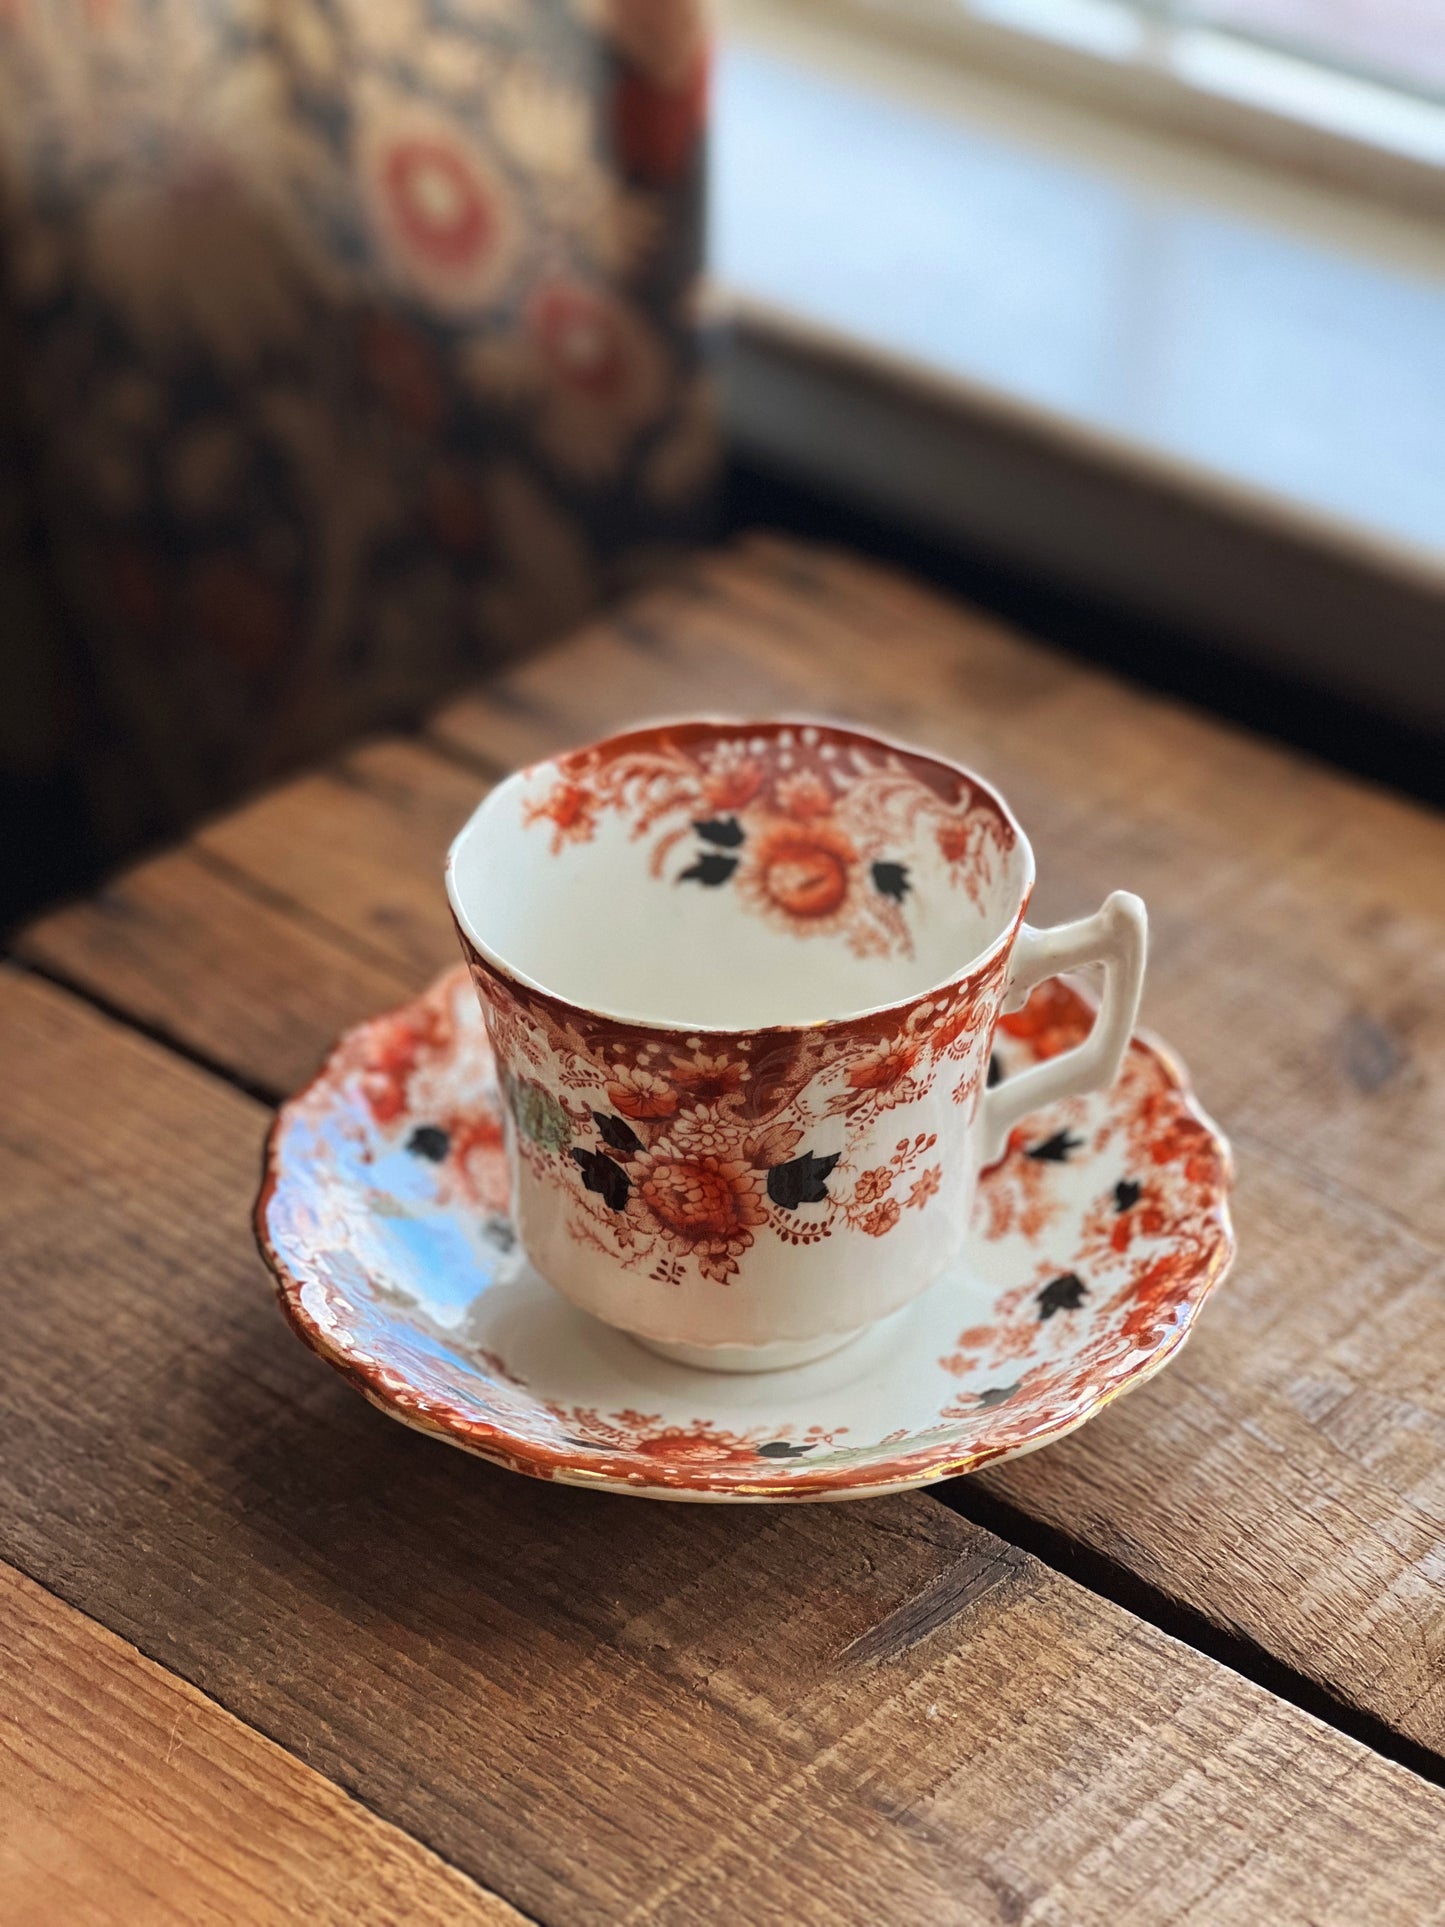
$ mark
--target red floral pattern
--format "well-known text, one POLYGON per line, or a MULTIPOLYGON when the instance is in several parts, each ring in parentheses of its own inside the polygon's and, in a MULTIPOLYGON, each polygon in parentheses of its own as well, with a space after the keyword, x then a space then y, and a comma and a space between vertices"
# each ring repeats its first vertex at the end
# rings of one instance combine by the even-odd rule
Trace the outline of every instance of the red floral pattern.
POLYGON ((539 1178, 566 1195, 570 1234, 670 1286, 692 1276, 727 1286, 760 1235, 811 1244, 847 1227, 880 1238, 900 1222, 904 1209, 924 1209, 940 1188, 943 1166, 926 1162, 939 1141, 932 1130, 902 1135, 880 1163, 866 1132, 887 1110, 924 1097, 940 1074, 949 1076, 961 1101, 977 1093, 983 1068, 983 1048, 1000 1001, 1007 961, 1002 952, 971 976, 901 1008, 843 1025, 807 1030, 697 1037, 590 1016, 499 973, 462 936, 517 1129, 517 1155, 539 1178))
MULTIPOLYGON (((312 1086, 284 1108, 272 1134, 256 1224, 287 1314, 299 1334, 385 1410, 497 1463, 536 1476, 649 1494, 756 1499, 851 1497, 955 1475, 1059 1437, 1163 1364, 1184 1337, 1231 1256, 1228 1148, 1193 1103, 1172 1059, 1136 1038, 1115 1091, 1049 1108, 981 1181, 971 1276, 988 1310, 930 1356, 927 1324, 897 1362, 812 1394, 815 1409, 797 1409, 796 1374, 774 1374, 778 1405, 768 1418, 738 1416, 731 1382, 664 1368, 618 1337, 625 1364, 589 1381, 574 1351, 551 1357, 535 1386, 509 1357, 512 1322, 489 1328, 486 1253, 510 1252, 507 1167, 482 1023, 464 972, 455 971, 417 1002, 347 1036, 312 1086), (1046 1230, 1028 1230, 1014 1213, 1005 1232, 987 1235, 996 1197, 1031 1163, 1056 1194, 1046 1230), (419 1260, 410 1241, 399 1261, 384 1232, 397 1219, 433 1238, 419 1260), (464 1343, 427 1308, 435 1290, 442 1306, 468 1304, 464 1343), (1063 1158, 1030 1159, 1029 1151, 1056 1142, 1070 1146, 1063 1158), (628 1385, 630 1396, 608 1397, 606 1384, 628 1385)), ((756 1196, 753 1176, 704 1151, 697 1177, 660 1179, 673 1213, 716 1239, 733 1234, 756 1196)), ((1005 1076, 1090 1022, 1090 1006, 1067 985, 1049 984, 999 1030, 1005 1076)), ((855 1181, 859 1205, 871 1213, 899 1200, 873 1166, 855 1181)), ((929 1293, 916 1315, 947 1320, 950 1301, 929 1293)), ((537 1280, 538 1303, 556 1302, 537 1280)))
POLYGON ((752 911, 800 937, 840 934, 856 956, 911 956, 913 947, 905 905, 913 885, 903 854, 927 824, 948 867, 948 882, 980 907, 1016 837, 1012 824, 991 796, 945 764, 830 728, 780 726, 731 738, 701 723, 633 732, 556 760, 551 786, 526 806, 526 821, 548 827, 552 852, 593 838, 604 812, 625 816, 634 838, 650 840, 651 874, 708 888, 732 887, 752 911))

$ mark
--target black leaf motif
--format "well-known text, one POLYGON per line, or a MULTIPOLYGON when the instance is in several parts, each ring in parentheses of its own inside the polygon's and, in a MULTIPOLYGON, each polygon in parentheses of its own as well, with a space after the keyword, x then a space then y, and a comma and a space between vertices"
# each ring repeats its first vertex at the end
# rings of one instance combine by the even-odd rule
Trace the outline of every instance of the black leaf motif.
POLYGON ((406 1148, 409 1153, 439 1163, 445 1159, 449 1149, 449 1135, 443 1128, 433 1125, 426 1124, 415 1127, 407 1141, 406 1148))
POLYGON ((1088 1289, 1075 1273, 1069 1272, 1055 1277, 1037 1295, 1040 1322, 1046 1321, 1059 1311, 1072 1311, 1080 1308, 1088 1289))
POLYGON ((1084 1140, 1065 1129, 1057 1132, 1048 1139, 1026 1151, 1026 1155, 1030 1160, 1062 1162, 1067 1161, 1071 1153, 1082 1145, 1084 1140))
POLYGON ((809 1444, 795 1445, 785 1441, 780 1440, 768 1442, 756 1448, 757 1456, 770 1459, 783 1459, 801 1457, 813 1448, 809 1444))
POLYGON ((911 886, 906 865, 894 862, 879 861, 872 864, 871 873, 875 888, 882 894, 900 903, 911 886))
POLYGON ((804 1203, 818 1203, 827 1199, 826 1181, 841 1157, 840 1152, 821 1157, 806 1153, 774 1167, 768 1172, 767 1187, 769 1198, 780 1207, 791 1210, 804 1203))
POLYGON ((627 1172, 605 1153, 574 1147, 570 1153, 581 1169, 585 1188, 601 1195, 608 1207, 615 1211, 624 1210, 628 1199, 631 1181, 627 1172))
POLYGON ((594 1109, 592 1114, 603 1140, 613 1149, 628 1155, 638 1152, 643 1148, 641 1140, 623 1119, 594 1109))
POLYGON ((691 867, 681 872, 678 880, 696 880, 709 887, 716 887, 727 881, 737 866, 738 858, 705 852, 691 867))
POLYGON ((1001 1061, 996 1051, 990 1057, 986 1081, 989 1088, 993 1087, 1002 1081, 1005 1074, 1001 1061))
POLYGON ((1114 1190, 1114 1199, 1117 1211, 1121 1213, 1128 1211, 1137 1203, 1141 1194, 1141 1185, 1136 1181, 1125 1179, 1119 1181, 1114 1190))
POLYGON ((1008 1385, 988 1387, 977 1395, 980 1407, 987 1408, 996 1407, 1008 1401, 1019 1389, 1020 1381, 1008 1385))
POLYGON ((700 837, 711 843, 726 848, 735 849, 745 841, 745 833, 741 825, 735 817, 695 821, 693 827, 700 837))

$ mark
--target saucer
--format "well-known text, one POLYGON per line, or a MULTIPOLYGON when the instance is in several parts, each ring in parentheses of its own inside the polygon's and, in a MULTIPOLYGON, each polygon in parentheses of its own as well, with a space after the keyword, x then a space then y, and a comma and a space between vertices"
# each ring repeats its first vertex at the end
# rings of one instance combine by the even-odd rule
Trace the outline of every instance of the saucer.
MULTIPOLYGON (((744 1501, 847 1499, 920 1486, 1034 1449, 1065 1434, 1161 1367, 1182 1342, 1232 1256, 1229 1146, 1192 1098, 1182 1066, 1155 1040, 1136 1034, 1112 1090, 1051 1105, 1013 1132, 1004 1157, 981 1177, 964 1257, 920 1297, 837 1352, 805 1366, 734 1377, 667 1362, 564 1300, 530 1268, 508 1217, 509 1178, 492 1062, 475 993, 464 968, 453 970, 415 1001, 347 1033, 313 1082, 281 1109, 269 1139, 255 1228, 295 1332, 386 1413, 501 1466, 546 1479, 657 1498, 744 1501)), ((1067 981, 1052 979, 999 1025, 991 1081, 1081 1042, 1094 1005, 1067 981)))

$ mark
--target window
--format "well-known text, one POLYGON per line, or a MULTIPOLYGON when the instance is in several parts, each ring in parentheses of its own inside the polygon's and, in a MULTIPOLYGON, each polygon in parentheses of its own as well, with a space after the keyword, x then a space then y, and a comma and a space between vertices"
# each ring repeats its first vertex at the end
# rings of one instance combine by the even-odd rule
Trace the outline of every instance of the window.
POLYGON ((1432 212, 1445 211, 1445 0, 793 0, 793 5, 924 35, 953 48, 967 64, 1178 131, 1432 212))
MULTIPOLYGON (((1445 143, 1430 149, 1445 113, 1401 29, 1407 0, 1184 0, 1047 0, 723 0, 711 209, 711 263, 735 319, 724 370, 730 434, 746 461, 1042 582, 1217 640, 1220 646, 1417 718, 1440 715, 1445 448, 1445 143), (1353 135, 1306 114, 1335 85, 1357 102, 1353 135), (1395 85, 1390 60, 1409 67, 1413 86, 1395 85)), ((1445 0, 1419 0, 1426 35, 1445 32, 1445 0)))
POLYGON ((1445 95, 1445 11, 1437 0, 1194 0, 1194 5, 1180 2, 1171 11, 1185 22, 1216 27, 1263 45, 1277 47, 1324 65, 1385 83, 1411 93, 1445 95))

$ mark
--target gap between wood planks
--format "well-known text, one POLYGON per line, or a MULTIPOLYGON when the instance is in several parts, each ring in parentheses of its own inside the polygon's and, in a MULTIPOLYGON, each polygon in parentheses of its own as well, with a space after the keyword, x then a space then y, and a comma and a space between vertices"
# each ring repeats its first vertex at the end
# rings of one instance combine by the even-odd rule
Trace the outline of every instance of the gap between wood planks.
MULTIPOLYGON (((925 1491, 929 1497, 1081 1587, 1111 1601, 1131 1614, 1431 1784, 1445 1787, 1445 1757, 1395 1731, 1386 1721, 1345 1701, 1242 1634, 1232 1634, 1185 1601, 1143 1579, 1131 1569, 965 1478, 925 1491)), ((288 1093, 243 1075, 166 1033, 161 1026, 136 1019, 128 1010, 57 968, 10 956, 12 966, 67 993, 273 1111, 288 1093)), ((928 1596, 909 1603, 909 1613, 923 1616, 930 1631, 953 1615, 946 1599, 928 1596)), ((887 1653, 876 1641, 877 1629, 850 1656, 857 1661, 886 1661, 887 1653)), ((494 776, 478 760, 455 751, 448 759, 476 773, 494 776)), ((226 866, 232 881, 261 900, 262 894, 245 873, 226 866)))
POLYGON ((966 1519, 1030 1555, 1083 1588, 1104 1597, 1144 1621, 1434 1785, 1445 1787, 1445 1758, 1391 1728, 1386 1721, 1344 1701, 1313 1680, 1285 1664, 1243 1635, 1230 1633, 1184 1601, 1151 1584, 1126 1566, 988 1491, 967 1477, 931 1489, 930 1495, 966 1519))

